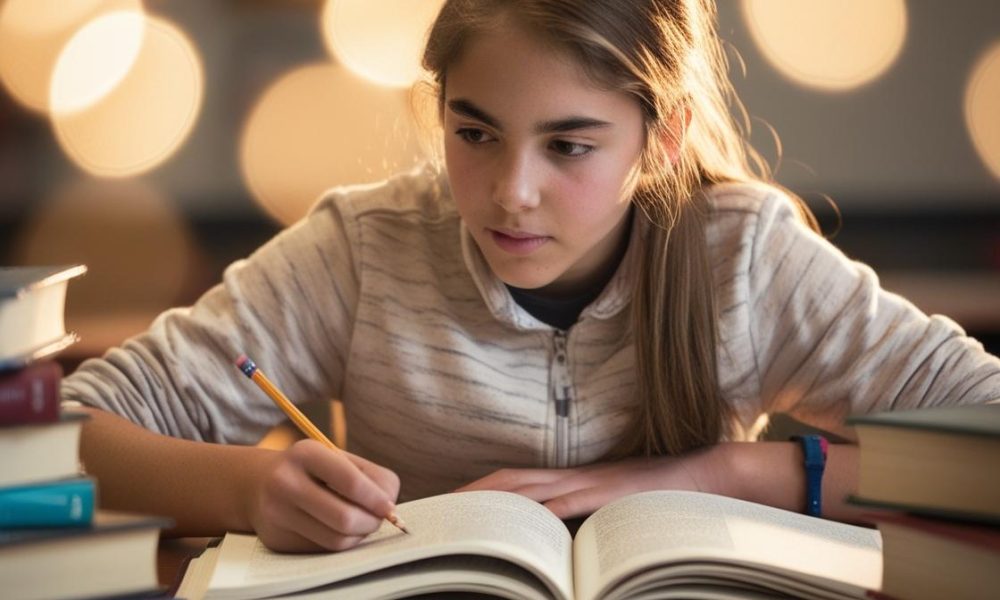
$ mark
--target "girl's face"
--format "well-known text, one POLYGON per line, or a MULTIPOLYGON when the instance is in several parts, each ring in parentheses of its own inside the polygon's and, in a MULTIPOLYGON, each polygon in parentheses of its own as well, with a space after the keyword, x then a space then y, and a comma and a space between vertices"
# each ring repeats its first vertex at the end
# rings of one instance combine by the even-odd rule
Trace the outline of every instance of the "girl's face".
POLYGON ((573 61, 518 29, 507 27, 482 35, 468 44, 461 59, 447 70, 443 116, 446 164, 457 209, 494 273, 507 284, 557 296, 571 295, 586 288, 612 265, 627 230, 626 215, 645 135, 642 112, 633 95, 598 88, 573 61))

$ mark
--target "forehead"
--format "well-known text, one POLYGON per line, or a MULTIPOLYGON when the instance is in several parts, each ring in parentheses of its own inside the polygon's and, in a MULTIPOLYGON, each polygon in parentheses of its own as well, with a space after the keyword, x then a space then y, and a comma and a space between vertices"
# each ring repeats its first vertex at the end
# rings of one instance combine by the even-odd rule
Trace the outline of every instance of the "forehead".
POLYGON ((544 41, 537 35, 521 27, 511 25, 508 21, 475 35, 469 40, 461 56, 446 71, 445 99, 466 98, 499 112, 523 110, 528 107, 569 110, 587 108, 603 111, 617 111, 622 109, 622 103, 637 103, 629 94, 616 90, 610 90, 597 82, 588 74, 583 65, 566 51, 544 41))

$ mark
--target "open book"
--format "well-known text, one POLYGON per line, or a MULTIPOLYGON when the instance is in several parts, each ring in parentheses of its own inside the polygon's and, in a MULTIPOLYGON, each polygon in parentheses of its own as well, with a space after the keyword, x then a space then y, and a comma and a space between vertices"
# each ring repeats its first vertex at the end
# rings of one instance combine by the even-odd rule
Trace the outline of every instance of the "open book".
POLYGON ((357 547, 340 553, 308 554, 280 554, 269 551, 252 535, 228 534, 218 547, 210 549, 190 565, 177 595, 188 598, 245 599, 290 594, 294 597, 396 598, 420 594, 461 591, 510 598, 579 600, 630 598, 771 598, 782 595, 831 599, 864 597, 866 589, 879 589, 882 567, 880 538, 877 531, 815 518, 729 498, 693 492, 660 491, 635 494, 606 505, 584 521, 573 540, 565 524, 538 503, 513 493, 481 491, 441 495, 398 505, 398 515, 408 524, 409 536, 386 523, 357 547))

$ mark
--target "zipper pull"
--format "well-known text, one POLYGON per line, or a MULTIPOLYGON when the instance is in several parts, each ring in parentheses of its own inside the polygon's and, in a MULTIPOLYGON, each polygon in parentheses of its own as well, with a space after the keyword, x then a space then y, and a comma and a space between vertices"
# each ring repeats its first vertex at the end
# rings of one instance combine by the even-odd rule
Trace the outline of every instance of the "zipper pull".
POLYGON ((566 340, 567 335, 565 331, 559 330, 555 330, 554 335, 555 355, 556 359, 561 365, 565 365, 567 357, 566 340))
POLYGON ((556 372, 559 376, 556 378, 555 391, 556 412, 557 416, 564 417, 568 416, 570 397, 571 399, 570 386, 568 380, 567 364, 568 360, 566 342, 566 332, 557 329, 554 336, 556 372))

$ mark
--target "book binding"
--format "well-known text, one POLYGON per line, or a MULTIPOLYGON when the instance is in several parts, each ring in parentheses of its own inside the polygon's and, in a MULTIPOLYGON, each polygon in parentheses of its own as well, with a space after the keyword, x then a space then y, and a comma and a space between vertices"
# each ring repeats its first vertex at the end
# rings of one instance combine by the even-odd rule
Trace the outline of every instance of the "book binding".
POLYGON ((0 373, 0 425, 11 425, 54 422, 59 419, 59 388, 62 375, 62 367, 56 361, 39 361, 24 369, 6 373, 0 373))
POLYGON ((93 519, 95 503, 95 482, 87 477, 68 480, 60 480, 38 484, 0 489, 0 528, 6 529, 21 528, 89 526, 93 519))

